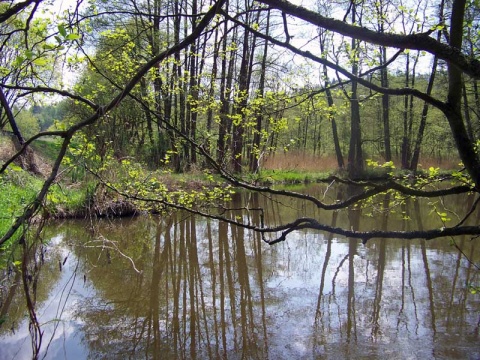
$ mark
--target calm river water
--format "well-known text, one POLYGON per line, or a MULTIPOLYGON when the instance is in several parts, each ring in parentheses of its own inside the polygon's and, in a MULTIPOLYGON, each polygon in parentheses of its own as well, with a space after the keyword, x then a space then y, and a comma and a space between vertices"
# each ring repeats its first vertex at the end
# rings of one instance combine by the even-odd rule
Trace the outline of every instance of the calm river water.
MULTIPOLYGON (((311 231, 292 232, 285 242, 269 247, 257 234, 219 222, 178 212, 168 216, 148 216, 129 219, 70 221, 50 225, 43 233, 44 245, 37 247, 31 255, 25 280, 40 328, 29 326, 30 320, 21 272, 11 271, 1 290, 0 359, 30 359, 37 351, 39 358, 52 359, 413 359, 480 359, 480 293, 474 294, 470 286, 480 286, 480 273, 473 263, 480 264, 480 247, 477 240, 468 237, 427 241, 373 240, 364 245, 359 241, 311 231)), ((356 229, 410 229, 442 225, 437 212, 445 212, 452 222, 459 220, 475 199, 469 196, 444 198, 444 202, 380 199, 369 208, 324 213, 295 200, 281 199, 277 202, 268 201, 260 195, 237 195, 233 207, 265 207, 265 222, 271 224, 289 221, 298 216, 316 217, 328 224, 356 229), (382 211, 391 206, 391 212, 382 211)), ((259 221, 259 213, 242 211, 235 214, 251 222, 259 221)), ((308 191, 324 196, 325 187, 314 185, 308 191)))

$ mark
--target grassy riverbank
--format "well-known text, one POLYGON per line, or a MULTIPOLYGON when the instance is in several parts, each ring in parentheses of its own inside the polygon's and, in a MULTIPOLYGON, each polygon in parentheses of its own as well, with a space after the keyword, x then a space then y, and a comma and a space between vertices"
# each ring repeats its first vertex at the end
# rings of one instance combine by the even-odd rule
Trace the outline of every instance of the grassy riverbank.
MULTIPOLYGON (((59 179, 51 188, 41 210, 40 216, 54 218, 85 217, 91 214, 98 216, 125 216, 149 209, 127 200, 111 188, 117 187, 130 194, 134 191, 145 196, 169 196, 176 201, 178 198, 189 197, 189 192, 199 199, 213 188, 221 189, 226 186, 221 179, 199 170, 177 175, 167 171, 149 171, 138 164, 111 159, 110 164, 101 169, 104 183, 100 183, 96 177, 77 164, 65 166, 59 179)), ((281 185, 304 184, 325 181, 336 172, 335 158, 315 157, 292 153, 270 158, 264 164, 264 169, 259 173, 243 175, 246 181, 263 185, 281 185)), ((17 166, 13 165, 0 177, 1 186, 0 193, 0 210, 2 214, 0 221, 0 230, 3 234, 8 229, 15 217, 20 216, 26 204, 32 201, 40 190, 43 183, 43 178, 28 173, 17 166)), ((42 141, 36 141, 33 146, 43 173, 47 175, 58 150, 58 143, 49 139, 42 141)), ((387 178, 389 171, 395 171, 396 175, 403 176, 401 171, 376 165, 365 173, 367 179, 387 178)), ((13 154, 13 148, 8 139, 3 138, 1 142, 0 156, 3 162, 13 154)), ((220 192, 215 193, 220 196, 220 192)))

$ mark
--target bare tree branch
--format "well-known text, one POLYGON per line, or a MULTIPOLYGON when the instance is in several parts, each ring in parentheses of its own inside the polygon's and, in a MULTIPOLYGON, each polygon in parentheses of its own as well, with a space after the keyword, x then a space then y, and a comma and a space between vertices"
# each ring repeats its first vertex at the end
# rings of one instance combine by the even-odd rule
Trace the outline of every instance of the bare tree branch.
POLYGON ((85 104, 94 110, 98 110, 99 106, 91 101, 79 95, 73 94, 71 92, 54 88, 42 86, 37 86, 33 87, 16 85, 0 84, 0 86, 9 89, 18 90, 22 90, 26 93, 19 94, 18 97, 26 96, 30 94, 37 93, 52 93, 60 95, 64 97, 67 97, 73 100, 76 100, 85 104))
POLYGON ((9 8, 4 12, 0 14, 0 23, 2 23, 6 21, 11 17, 17 14, 32 4, 36 4, 37 7, 40 2, 42 2, 42 0, 28 0, 23 2, 15 4, 15 5, 9 8))
POLYGON ((273 8, 291 15, 315 25, 355 39, 362 40, 374 44, 403 49, 408 49, 424 51, 428 52, 454 65, 463 72, 476 79, 480 79, 480 61, 465 55, 458 48, 439 42, 430 36, 431 32, 406 35, 376 32, 367 28, 348 24, 342 21, 325 17, 318 13, 296 5, 284 0, 257 0, 258 2, 269 5, 273 8))

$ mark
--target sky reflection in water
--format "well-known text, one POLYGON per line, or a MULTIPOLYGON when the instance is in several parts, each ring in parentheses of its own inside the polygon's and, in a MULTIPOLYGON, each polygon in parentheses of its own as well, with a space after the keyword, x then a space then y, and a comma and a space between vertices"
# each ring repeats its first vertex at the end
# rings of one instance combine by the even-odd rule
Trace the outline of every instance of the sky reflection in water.
MULTIPOLYGON (((44 247, 36 249, 37 260, 42 250, 44 261, 38 261, 37 314, 43 332, 41 353, 46 359, 127 358, 185 358, 312 359, 366 358, 373 359, 479 359, 480 355, 478 330, 480 310, 480 295, 470 293, 467 284, 480 284, 479 272, 445 239, 424 241, 374 240, 364 245, 354 240, 333 238, 327 234, 303 231, 291 234, 286 242, 269 247, 255 234, 223 224, 178 213, 168 217, 137 218, 100 222, 95 236, 85 230, 86 223, 72 222, 51 226, 45 233, 52 241, 44 247)), ((376 225, 397 228, 432 224, 427 206, 404 208, 411 220, 403 220, 405 214, 367 214, 359 210, 324 214, 318 211, 290 204, 279 204, 274 216, 284 220, 307 212, 318 217, 325 216, 333 225, 359 227, 376 225)), ((32 349, 21 286, 2 293, 2 313, 9 294, 14 291, 5 322, 0 328, 0 359, 31 359, 32 349)), ((458 238, 457 243, 473 261, 480 262, 480 253, 469 238, 458 238)), ((461 208, 465 200, 455 202, 461 208)))

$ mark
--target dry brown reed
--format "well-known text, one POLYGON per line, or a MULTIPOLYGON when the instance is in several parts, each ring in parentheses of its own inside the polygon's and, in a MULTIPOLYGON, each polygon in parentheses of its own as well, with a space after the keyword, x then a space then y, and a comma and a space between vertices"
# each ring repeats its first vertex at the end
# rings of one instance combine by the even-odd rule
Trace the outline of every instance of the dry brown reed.
MULTIPOLYGON (((263 164, 263 168, 269 170, 286 170, 309 171, 315 172, 332 171, 337 169, 337 162, 335 156, 331 155, 312 155, 314 154, 298 151, 290 151, 288 152, 280 152, 266 158, 263 164)), ((448 170, 459 169, 460 160, 456 157, 439 159, 439 158, 424 157, 420 159, 419 171, 423 169, 427 170, 431 167, 439 168, 443 170, 448 170)), ((401 169, 401 163, 400 159, 395 159, 394 163, 397 169, 401 169)), ((382 159, 375 159, 381 164, 385 161, 382 159)))
POLYGON ((269 170, 286 170, 309 171, 315 172, 316 171, 325 171, 332 170, 337 168, 337 162, 335 156, 315 155, 298 151, 290 151, 285 153, 280 153, 267 157, 263 165, 263 168, 269 170))

